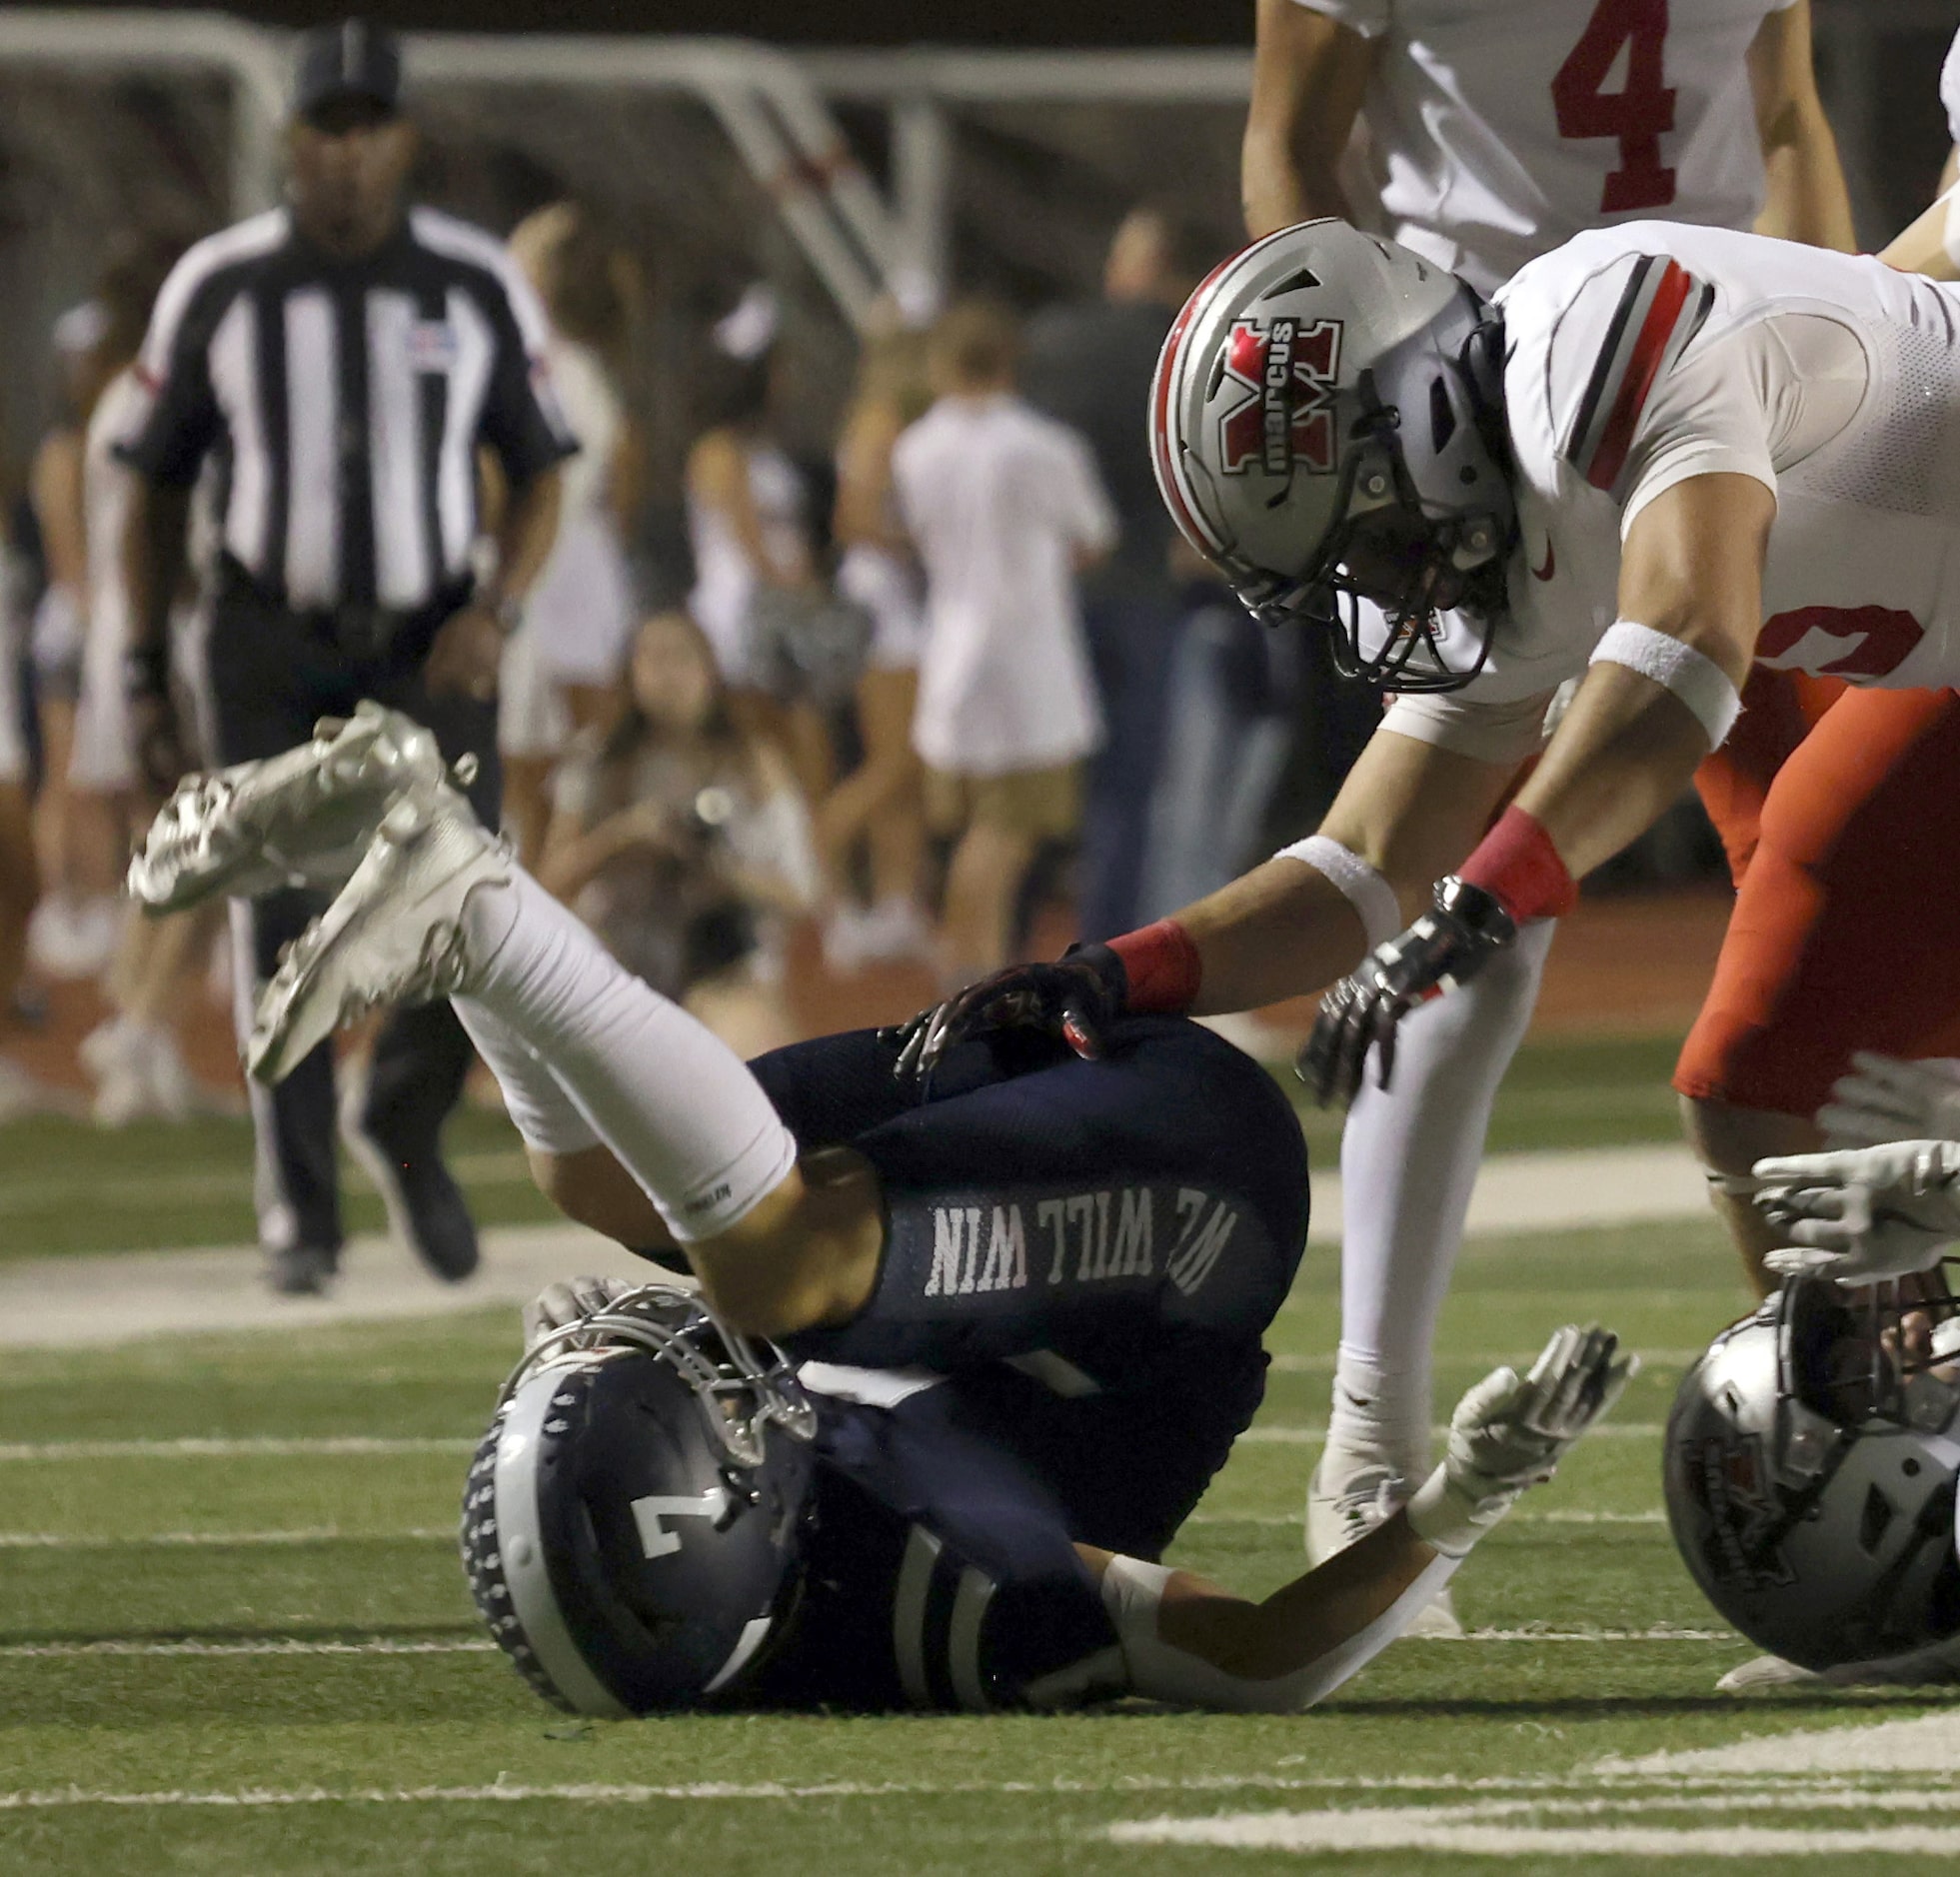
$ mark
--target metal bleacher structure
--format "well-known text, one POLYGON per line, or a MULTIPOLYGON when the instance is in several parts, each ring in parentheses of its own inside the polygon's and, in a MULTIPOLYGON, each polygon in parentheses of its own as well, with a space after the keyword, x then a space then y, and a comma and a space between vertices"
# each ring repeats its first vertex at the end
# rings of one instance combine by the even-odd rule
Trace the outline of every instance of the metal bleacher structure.
MULTIPOLYGON (((1247 90, 1250 54, 1238 50, 1018 51, 922 49, 797 53, 755 42, 688 37, 426 34, 410 38, 410 59, 418 84, 682 94, 705 106, 752 177, 768 191, 799 249, 842 313, 856 325, 883 291, 932 294, 943 286, 948 263, 952 152, 951 114, 957 107, 1005 103, 1064 105, 1238 104, 1247 90), (881 189, 854 151, 837 113, 839 104, 873 108, 886 118, 887 181, 881 189)), ((203 11, 0 8, 0 69, 56 68, 97 74, 200 72, 225 79, 231 95, 230 206, 241 214, 276 199, 287 55, 285 35, 203 11)), ((1890 128, 1880 117, 1873 71, 1881 42, 1894 35, 1946 31, 1954 24, 1949 0, 1889 0, 1888 5, 1821 8, 1816 26, 1827 97, 1851 173, 1869 191, 1885 165, 1890 128)))
MULTIPOLYGON (((434 141, 475 164, 476 196, 457 186, 458 206, 495 225, 524 191, 491 187, 515 170, 630 205, 651 249, 723 240, 739 226, 778 274, 795 278, 839 361, 883 298, 930 308, 956 277, 1023 288, 1027 298, 1088 287, 1099 240, 1123 199, 1195 182, 1219 209, 1221 242, 1231 237, 1237 129, 1249 78, 1249 51, 794 50, 729 38, 416 34, 407 50, 434 141)), ((47 318, 82 291, 108 218, 173 162, 198 175, 197 208, 206 225, 277 200, 289 38, 213 11, 0 9, 0 341, 18 361, 38 356, 47 318), (147 101, 159 158, 116 121, 147 101)), ((1925 158, 1903 159, 1894 93, 1922 91, 1930 123, 1938 52, 1954 25, 1952 0, 1819 0, 1816 25, 1822 80, 1868 239, 1890 231, 1925 158)), ((17 445, 39 366, 31 366, 1 415, 17 445)))

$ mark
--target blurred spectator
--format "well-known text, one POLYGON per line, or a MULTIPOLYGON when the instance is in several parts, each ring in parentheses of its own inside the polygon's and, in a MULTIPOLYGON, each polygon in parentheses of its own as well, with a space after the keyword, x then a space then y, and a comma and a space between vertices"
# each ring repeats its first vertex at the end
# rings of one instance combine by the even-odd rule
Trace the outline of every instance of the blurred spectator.
POLYGON ((627 708, 610 733, 585 732, 557 777, 555 810, 540 869, 541 883, 572 905, 627 968, 689 1008, 742 1054, 757 1054, 796 1037, 781 991, 784 928, 816 905, 820 882, 807 808, 782 753, 738 725, 707 637, 686 613, 651 616, 635 637, 626 676, 627 708))
POLYGON ((1083 938, 1102 939, 1136 925, 1149 822, 1149 796, 1160 763, 1179 610, 1167 559, 1173 532, 1149 462, 1145 416, 1158 351, 1176 309, 1217 255, 1215 237, 1175 204, 1151 203, 1136 207, 1119 225, 1108 249, 1100 300, 1046 311, 1029 322, 1023 380, 1028 401, 1086 437, 1120 524, 1115 552, 1082 582, 1082 618, 1105 721, 1105 743, 1089 765, 1078 875, 1078 920, 1083 938))
POLYGON ((828 794, 832 765, 828 728, 819 714, 790 695, 774 654, 785 628, 784 613, 809 613, 828 599, 819 581, 812 498, 808 479, 778 438, 774 418, 780 306, 772 289, 757 284, 714 329, 714 346, 725 366, 713 424, 692 446, 686 468, 687 507, 697 580, 687 606, 712 646, 734 713, 747 731, 783 742, 812 804, 828 794))
POLYGON ((580 205, 561 201, 531 215, 512 232, 510 251, 539 294, 554 328, 547 347, 551 376, 569 427, 582 448, 564 470, 559 529, 550 557, 527 598, 523 623, 505 648, 500 687, 499 738, 505 769, 505 820, 523 858, 534 864, 544 838, 550 773, 572 731, 605 725, 614 709, 614 688, 638 616, 625 546, 643 486, 641 438, 629 419, 618 384, 639 285, 629 258, 580 205))
POLYGON ((867 961, 924 956, 931 941, 921 898, 924 847, 923 772, 911 742, 923 621, 921 581, 893 504, 892 453, 899 435, 930 406, 923 335, 899 329, 869 339, 838 449, 838 494, 833 533, 842 553, 836 579, 840 594, 866 611, 873 623, 870 649, 854 698, 863 762, 828 798, 819 821, 820 841, 832 879, 833 907, 825 938, 825 957, 835 968, 848 969, 867 961), (850 890, 849 876, 860 840, 867 851, 871 900, 862 908, 850 890))
MULTIPOLYGON (((177 243, 138 239, 124 244, 105 269, 95 297, 105 316, 99 352, 108 376, 88 425, 83 476, 87 568, 86 623, 70 780, 78 802, 92 803, 119 840, 141 832, 156 804, 140 783, 127 703, 125 665, 129 647, 129 600, 121 562, 134 474, 116 455, 116 447, 141 421, 147 400, 133 367, 153 303, 178 254, 177 243)), ((186 978, 213 935, 215 911, 156 920, 126 902, 121 910, 115 957, 103 983, 112 1014, 82 1041, 81 1057, 95 1084, 91 1113, 99 1125, 120 1126, 141 1117, 181 1120, 224 1104, 195 1080, 184 1057, 175 1026, 186 978)), ((195 597, 187 582, 172 640, 181 647, 195 597)))
POLYGON ((61 380, 61 408, 35 453, 28 489, 43 550, 46 580, 30 633, 30 660, 42 762, 34 824, 45 892, 29 931, 34 961, 54 976, 92 977, 108 962, 118 921, 114 902, 116 844, 100 799, 79 795, 70 781, 90 579, 84 497, 85 439, 92 413, 106 384, 128 359, 113 357, 108 310, 95 298, 68 309, 52 332, 61 380))
POLYGON ((1179 540, 1171 559, 1186 575, 1181 597, 1182 623, 1170 668, 1170 689, 1177 702, 1166 726, 1163 756, 1151 802, 1147 858, 1138 914, 1143 921, 1166 916, 1220 888, 1241 874, 1259 847, 1267 806, 1294 745, 1294 716, 1300 701, 1301 636, 1262 629, 1223 583, 1179 540))
MULTIPOLYGON (((0 614, 0 1037, 14 1022, 26 956, 27 926, 39 894, 39 875, 32 830, 19 680, 22 648, 15 643, 11 610, 0 614)), ((45 1091, 23 1067, 0 1050, 0 1121, 10 1120, 43 1107, 45 1091)))
POLYGON ((957 838, 946 889, 941 964, 948 982, 961 983, 1006 960, 1017 897, 1040 844, 1073 837, 1080 816, 1081 762, 1100 743, 1100 724, 1077 609, 1073 575, 1109 552, 1117 525, 1082 437, 1034 411, 1014 394, 1017 334, 1010 314, 978 300, 956 306, 937 323, 928 349, 933 408, 901 436, 893 454, 893 477, 899 512, 927 575, 927 621, 913 742, 928 767, 928 815, 937 833, 957 838))

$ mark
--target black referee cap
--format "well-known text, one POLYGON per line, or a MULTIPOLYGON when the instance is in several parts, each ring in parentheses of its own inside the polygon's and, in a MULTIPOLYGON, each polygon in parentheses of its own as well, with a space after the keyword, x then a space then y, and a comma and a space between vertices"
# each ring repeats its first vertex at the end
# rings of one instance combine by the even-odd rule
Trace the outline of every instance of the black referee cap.
POLYGON ((292 108, 296 118, 309 119, 330 105, 352 100, 365 101, 391 117, 401 108, 402 64, 400 42, 390 30, 363 20, 351 19, 310 30, 300 39, 294 69, 292 108))

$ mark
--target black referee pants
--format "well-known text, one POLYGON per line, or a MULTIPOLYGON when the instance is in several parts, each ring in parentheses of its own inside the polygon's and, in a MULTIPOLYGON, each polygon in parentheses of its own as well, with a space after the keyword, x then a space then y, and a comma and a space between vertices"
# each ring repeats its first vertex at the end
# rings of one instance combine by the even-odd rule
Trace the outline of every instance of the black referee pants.
MULTIPOLYGON (((449 762, 474 754, 480 767, 468 794, 487 826, 499 825, 501 792, 494 703, 429 692, 422 676, 428 650, 446 613, 435 610, 410 622, 379 657, 351 656, 335 643, 327 622, 280 609, 233 581, 222 586, 213 610, 205 669, 206 730, 217 766, 270 757, 308 740, 319 717, 346 717, 364 697, 401 711, 430 728, 449 762)), ((338 1251, 343 1239, 338 1176, 336 1099, 331 1044, 322 1044, 274 1089, 252 1085, 256 1142, 255 1194, 261 1241, 268 1249, 299 1245, 338 1251)), ((403 1162, 438 1152, 441 1125, 458 1100, 473 1053, 447 1002, 393 1012, 377 1039, 362 1125, 384 1150, 403 1162)), ((256 981, 240 987, 239 1012, 243 1036, 256 986, 276 970, 279 951, 325 904, 317 894, 286 890, 236 908, 256 981)))

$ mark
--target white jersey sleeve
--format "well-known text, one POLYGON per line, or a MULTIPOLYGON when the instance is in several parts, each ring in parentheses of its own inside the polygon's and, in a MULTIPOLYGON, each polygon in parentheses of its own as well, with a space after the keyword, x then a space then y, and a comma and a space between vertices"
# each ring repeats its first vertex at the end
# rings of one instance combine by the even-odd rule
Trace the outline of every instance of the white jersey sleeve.
POLYGON ((1393 8, 1390 0, 1298 0, 1299 4, 1366 38, 1376 38, 1386 33, 1392 24, 1393 8))
POLYGON ((1946 115, 1950 140, 1956 146, 1960 146, 1960 33, 1956 33, 1955 38, 1947 53, 1940 76, 1939 93, 1946 115))

